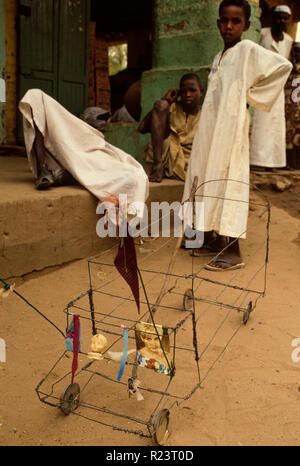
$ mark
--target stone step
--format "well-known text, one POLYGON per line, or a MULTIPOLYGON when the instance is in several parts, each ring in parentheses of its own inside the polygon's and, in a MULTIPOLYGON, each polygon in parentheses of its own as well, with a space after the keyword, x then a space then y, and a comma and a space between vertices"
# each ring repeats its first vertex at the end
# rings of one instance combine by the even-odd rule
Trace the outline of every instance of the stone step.
MULTIPOLYGON (((78 185, 57 187, 43 191, 36 190, 34 186, 34 177, 29 169, 26 157, 0 156, 0 278, 16 277, 51 266, 58 265, 77 259, 91 256, 99 253, 114 244, 115 240, 108 238, 99 238, 96 233, 96 224, 99 219, 96 210, 98 200, 85 189, 78 185)), ((150 194, 147 203, 166 201, 170 203, 181 200, 183 192, 183 182, 165 179, 161 184, 150 183, 150 194)))

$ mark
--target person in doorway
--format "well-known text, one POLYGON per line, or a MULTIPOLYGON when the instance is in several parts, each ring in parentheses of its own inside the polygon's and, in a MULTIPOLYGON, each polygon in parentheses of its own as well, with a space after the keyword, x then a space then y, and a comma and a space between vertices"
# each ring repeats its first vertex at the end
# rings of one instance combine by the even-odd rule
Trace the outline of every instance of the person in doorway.
POLYGON ((204 200, 204 232, 214 231, 217 235, 216 248, 225 250, 206 265, 207 269, 215 271, 238 269, 244 266, 238 239, 246 237, 249 205, 249 128, 250 116, 247 108, 247 104, 264 111, 270 111, 283 89, 292 68, 291 63, 279 54, 274 53, 249 40, 242 40, 242 35, 250 26, 251 7, 246 0, 223 0, 219 7, 218 27, 224 42, 224 48, 214 59, 209 77, 208 87, 194 140, 184 188, 183 202, 189 199, 194 178, 198 176, 199 184, 197 195, 204 200))
POLYGON ((138 127, 138 131, 143 134, 151 132, 151 143, 146 146, 143 155, 143 159, 152 164, 149 180, 153 182, 161 182, 164 177, 185 180, 185 176, 189 160, 193 139, 200 115, 200 100, 202 93, 202 88, 198 74, 190 73, 183 76, 180 81, 180 90, 170 89, 166 95, 155 103, 152 110, 147 114, 138 127))
MULTIPOLYGON (((256 109, 254 113, 251 137, 250 160, 253 169, 263 171, 274 171, 278 168, 286 166, 286 132, 284 91, 283 89, 271 111, 267 113, 260 110, 256 109)), ((288 59, 290 56, 293 40, 286 32, 287 23, 291 15, 291 9, 285 5, 281 5, 274 8, 271 28, 265 28, 261 29, 260 45, 267 49, 288 59)))
POLYGON ((300 42, 294 42, 291 55, 291 60, 293 64, 293 69, 286 86, 285 91, 285 98, 286 104, 285 108, 286 112, 286 120, 287 132, 286 136, 287 148, 287 168, 292 169, 300 169, 300 42))

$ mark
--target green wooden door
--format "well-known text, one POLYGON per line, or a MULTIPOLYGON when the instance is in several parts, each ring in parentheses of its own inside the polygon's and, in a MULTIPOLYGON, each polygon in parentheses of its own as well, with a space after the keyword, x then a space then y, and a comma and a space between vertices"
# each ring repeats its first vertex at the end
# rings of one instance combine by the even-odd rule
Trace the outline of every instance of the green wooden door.
POLYGON ((39 88, 54 97, 57 97, 58 55, 58 14, 59 0, 22 0, 22 3, 19 7, 19 97, 21 98, 29 88, 39 88))
MULTIPOLYGON (((19 0, 19 89, 18 96, 20 100, 29 88, 39 88, 54 98, 71 112, 78 116, 88 104, 88 76, 90 0, 19 0)), ((18 138, 22 137, 22 127, 20 119, 18 126, 18 138)))
POLYGON ((87 107, 88 99, 89 51, 89 31, 90 9, 90 1, 84 0, 60 0, 59 56, 58 79, 58 91, 57 98, 60 103, 77 116, 87 107))

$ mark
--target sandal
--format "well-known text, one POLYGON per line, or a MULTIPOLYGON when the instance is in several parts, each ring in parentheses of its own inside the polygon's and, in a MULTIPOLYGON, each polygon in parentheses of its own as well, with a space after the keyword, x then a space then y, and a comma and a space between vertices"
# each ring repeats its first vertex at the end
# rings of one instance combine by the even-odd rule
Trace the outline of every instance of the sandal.
POLYGON ((213 260, 212 259, 211 263, 205 265, 205 269, 212 271, 220 271, 220 272, 233 270, 240 269, 245 267, 245 263, 238 263, 238 264, 232 261, 224 259, 217 258, 213 260), (225 263, 231 265, 230 267, 224 268, 220 267, 216 267, 210 264, 216 264, 219 263, 225 263))
POLYGON ((54 185, 55 181, 50 171, 43 169, 40 176, 35 183, 36 189, 41 190, 47 189, 48 188, 54 185))

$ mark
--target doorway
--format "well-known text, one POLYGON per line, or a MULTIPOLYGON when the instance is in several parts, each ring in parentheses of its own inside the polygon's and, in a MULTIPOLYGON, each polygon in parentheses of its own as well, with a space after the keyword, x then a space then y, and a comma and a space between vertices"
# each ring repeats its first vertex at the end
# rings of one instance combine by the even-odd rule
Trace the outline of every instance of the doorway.
POLYGON ((152 35, 154 0, 131 0, 127 2, 115 0, 106 3, 104 8, 98 0, 91 0, 91 24, 95 31, 95 37, 91 37, 90 44, 96 40, 96 47, 102 51, 102 56, 98 55, 100 60, 95 66, 95 70, 90 69, 89 105, 99 106, 111 111, 112 113, 123 105, 125 94, 134 85, 130 103, 134 103, 132 110, 135 118, 139 119, 140 108, 137 102, 140 97, 138 84, 144 71, 151 69, 152 65, 152 35), (112 52, 114 48, 119 55, 120 68, 112 66, 112 52), (102 84, 102 89, 97 88, 97 82, 102 84), (106 60, 103 55, 104 49, 106 49, 106 60))

